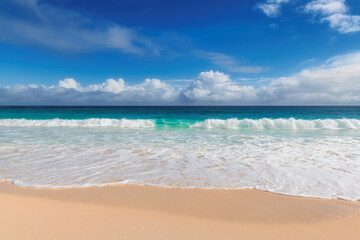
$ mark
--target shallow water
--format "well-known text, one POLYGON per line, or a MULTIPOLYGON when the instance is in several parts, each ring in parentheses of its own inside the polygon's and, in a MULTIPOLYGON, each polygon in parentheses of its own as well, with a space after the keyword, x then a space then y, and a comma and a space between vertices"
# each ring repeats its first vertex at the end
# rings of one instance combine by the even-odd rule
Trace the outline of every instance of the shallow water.
POLYGON ((225 188, 252 188, 293 195, 329 198, 360 199, 360 188, 357 184, 360 180, 360 108, 323 107, 319 108, 291 108, 287 107, 249 108, 216 107, 208 108, 168 108, 0 108, 0 176, 0 180, 11 181, 19 185, 49 187, 80 186, 126 183, 174 187, 225 188))

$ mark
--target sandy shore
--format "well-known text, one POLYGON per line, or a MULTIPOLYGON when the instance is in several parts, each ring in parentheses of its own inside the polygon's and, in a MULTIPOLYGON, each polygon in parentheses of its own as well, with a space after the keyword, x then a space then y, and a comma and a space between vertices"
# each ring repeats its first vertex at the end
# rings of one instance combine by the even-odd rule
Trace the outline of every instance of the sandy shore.
POLYGON ((0 239, 8 240, 17 239, 25 240, 32 239, 36 240, 61 239, 103 239, 197 239, 314 239, 360 239, 360 203, 340 200, 329 200, 293 197, 254 190, 210 190, 188 189, 173 189, 126 185, 69 189, 38 189, 18 187, 8 183, 0 183, 0 239))

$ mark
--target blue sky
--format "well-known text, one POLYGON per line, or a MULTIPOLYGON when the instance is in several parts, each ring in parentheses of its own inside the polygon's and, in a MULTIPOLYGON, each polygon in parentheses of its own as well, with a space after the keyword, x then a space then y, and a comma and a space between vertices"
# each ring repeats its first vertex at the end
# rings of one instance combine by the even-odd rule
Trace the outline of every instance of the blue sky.
POLYGON ((170 1, 160 0, 86 0, 55 0, 51 1, 35 0, 0 0, 0 94, 0 104, 23 104, 24 96, 35 89, 46 97, 32 100, 34 105, 46 101, 52 104, 130 104, 147 94, 133 91, 144 88, 147 78, 157 91, 165 85, 163 94, 175 95, 169 98, 154 99, 149 96, 136 104, 150 102, 156 104, 178 104, 186 95, 184 103, 203 104, 212 103, 241 105, 270 103, 283 105, 294 104, 335 104, 336 94, 341 94, 344 98, 341 104, 359 104, 358 94, 350 92, 348 86, 357 86, 360 80, 360 70, 357 74, 360 43, 360 2, 356 0, 225 0, 170 1), (284 83, 291 79, 306 88, 303 93, 311 92, 312 96, 324 94, 323 98, 295 101, 295 96, 287 96, 293 89, 271 98, 280 88, 269 89, 284 83), (319 91, 320 87, 306 85, 306 81, 321 83, 329 77, 322 70, 327 68, 327 73, 346 71, 339 77, 347 79, 334 79, 334 89, 319 91), (58 88, 74 91, 79 94, 64 102, 58 88), (109 79, 121 84, 112 92, 106 84, 109 79), (325 74, 304 78, 304 71, 325 74), (248 89, 247 95, 240 92, 240 88, 248 89), (92 95, 107 93, 99 98, 92 95), (347 76, 349 66, 353 75, 347 76), (337 90, 336 84, 341 85, 342 91, 337 90), (87 100, 81 103, 79 95, 87 100), (161 85, 155 84, 158 79, 161 85))

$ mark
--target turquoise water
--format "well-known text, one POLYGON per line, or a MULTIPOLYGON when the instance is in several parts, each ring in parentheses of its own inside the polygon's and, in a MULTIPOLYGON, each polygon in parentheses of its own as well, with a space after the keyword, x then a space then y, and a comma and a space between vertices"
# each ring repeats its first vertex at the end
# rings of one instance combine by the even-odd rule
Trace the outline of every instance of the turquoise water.
POLYGON ((360 119, 360 107, 0 107, 0 119, 16 118, 35 119, 51 119, 55 118, 64 119, 78 119, 99 118, 122 119, 120 118, 133 119, 154 119, 158 120, 160 125, 164 121, 168 120, 172 122, 179 120, 183 120, 193 122, 208 119, 226 119, 235 118, 242 119, 246 118, 253 119, 269 118, 273 119, 282 118, 291 118, 311 120, 316 119, 339 119, 344 118, 353 119, 360 119))
MULTIPOLYGON (((207 120, 221 120, 236 119, 240 120, 245 119, 255 120, 264 119, 295 119, 304 120, 347 119, 360 120, 360 107, 0 107, 0 119, 18 119, 41 120, 55 119, 74 120, 99 119, 126 119, 131 120, 142 119, 151 120, 156 128, 187 128, 197 123, 207 120)), ((249 123, 240 122, 239 124, 243 126, 249 123)))
POLYGON ((360 199, 360 188, 357 184, 360 180, 360 107, 0 107, 0 180, 9 181, 19 185, 49 187, 64 187, 114 184, 118 183, 141 184, 169 187, 221 188, 239 189, 244 188, 253 188, 292 195, 331 198, 360 199))

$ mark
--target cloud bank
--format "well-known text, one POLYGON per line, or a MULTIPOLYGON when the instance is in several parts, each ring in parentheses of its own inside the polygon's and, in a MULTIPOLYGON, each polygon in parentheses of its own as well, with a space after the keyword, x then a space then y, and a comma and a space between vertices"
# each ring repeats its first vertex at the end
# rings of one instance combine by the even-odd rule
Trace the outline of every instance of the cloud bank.
POLYGON ((123 26, 110 22, 96 22, 76 12, 54 7, 50 4, 36 0, 4 0, 0 2, 0 8, 7 9, 0 11, 0 41, 18 44, 39 46, 65 52, 103 50, 111 49, 126 53, 139 54, 143 54, 149 52, 154 53, 158 53, 157 47, 148 39, 134 29, 123 26))
POLYGON ((267 84, 254 86, 237 81, 233 81, 230 76, 220 72, 209 71, 201 73, 190 82, 182 86, 174 86, 158 79, 147 79, 139 84, 129 85, 122 79, 108 79, 104 83, 85 86, 70 78, 59 81, 57 85, 50 86, 36 85, 24 85, 0 87, 0 105, 360 105, 360 51, 348 54, 333 57, 320 66, 313 68, 308 68, 290 76, 271 79, 267 84))

